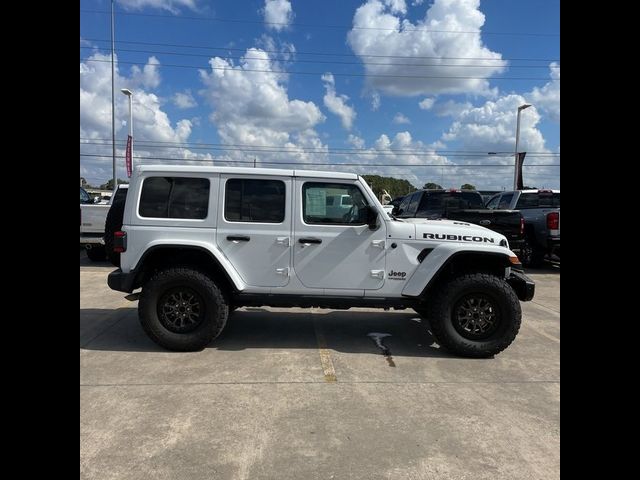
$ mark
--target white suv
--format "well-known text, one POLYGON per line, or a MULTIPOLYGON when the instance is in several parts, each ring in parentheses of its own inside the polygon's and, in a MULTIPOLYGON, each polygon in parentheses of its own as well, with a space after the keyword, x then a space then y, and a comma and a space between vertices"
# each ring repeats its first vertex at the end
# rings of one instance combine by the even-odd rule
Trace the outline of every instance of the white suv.
POLYGON ((346 308, 355 307, 413 309, 429 320, 433 335, 442 346, 462 356, 487 357, 502 351, 514 340, 521 323, 520 301, 533 299, 534 283, 524 275, 521 264, 502 235, 479 226, 449 220, 426 220, 422 223, 408 223, 388 216, 364 179, 357 174, 292 170, 162 165, 143 165, 136 168, 123 209, 122 229, 114 233, 114 250, 120 252, 120 268, 109 275, 108 284, 112 289, 130 293, 141 287, 139 313, 143 328, 154 341, 170 350, 189 351, 202 349, 220 334, 232 309, 243 306, 346 308), (341 209, 331 205, 340 199, 341 209))

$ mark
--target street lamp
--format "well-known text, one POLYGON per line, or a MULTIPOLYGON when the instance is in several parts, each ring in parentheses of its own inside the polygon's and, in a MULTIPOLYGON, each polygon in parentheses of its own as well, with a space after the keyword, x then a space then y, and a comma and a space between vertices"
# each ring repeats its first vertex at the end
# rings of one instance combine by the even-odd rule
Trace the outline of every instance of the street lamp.
POLYGON ((128 144, 130 141, 130 145, 128 145, 131 165, 131 171, 133 166, 133 133, 132 100, 133 92, 126 88, 124 88, 120 91, 128 97, 129 109, 129 123, 128 121, 129 129, 129 135, 128 144))
POLYGON ((513 189, 517 191, 518 169, 519 159, 518 150, 520 127, 520 119, 521 111, 531 106, 530 104, 524 104, 519 106, 517 112, 517 126, 516 131, 515 154, 515 160, 514 181, 514 185, 513 189))

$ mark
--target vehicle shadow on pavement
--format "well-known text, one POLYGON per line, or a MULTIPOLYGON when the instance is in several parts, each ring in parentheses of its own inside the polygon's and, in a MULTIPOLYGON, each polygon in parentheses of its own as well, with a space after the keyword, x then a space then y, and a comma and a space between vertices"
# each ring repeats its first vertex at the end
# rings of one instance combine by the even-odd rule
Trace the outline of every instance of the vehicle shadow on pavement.
MULTIPOLYGON (((400 312, 336 311, 323 310, 290 312, 270 311, 254 308, 236 310, 230 317, 224 332, 206 348, 221 351, 240 351, 248 349, 318 349, 320 343, 324 343, 328 349, 346 353, 383 353, 369 333, 389 334, 384 337, 383 344, 394 357, 455 357, 439 347, 430 333, 428 323, 411 310, 400 312)), ((166 351, 150 340, 143 331, 138 320, 136 308, 122 308, 117 310, 99 309, 80 309, 80 348, 86 350, 136 352, 162 352, 166 351)))

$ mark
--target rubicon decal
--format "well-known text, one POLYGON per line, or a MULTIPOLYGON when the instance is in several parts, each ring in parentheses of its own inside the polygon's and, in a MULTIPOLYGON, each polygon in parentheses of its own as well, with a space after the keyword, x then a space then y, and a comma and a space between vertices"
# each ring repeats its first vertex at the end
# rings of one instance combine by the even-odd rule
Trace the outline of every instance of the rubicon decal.
POLYGON ((405 280, 406 278, 407 273, 405 272, 400 272, 392 270, 388 272, 388 275, 389 279, 396 280, 405 280))
POLYGON ((471 242, 491 243, 495 243, 495 240, 493 238, 477 236, 465 235, 443 234, 423 233, 423 238, 427 239, 442 240, 462 241, 471 242))

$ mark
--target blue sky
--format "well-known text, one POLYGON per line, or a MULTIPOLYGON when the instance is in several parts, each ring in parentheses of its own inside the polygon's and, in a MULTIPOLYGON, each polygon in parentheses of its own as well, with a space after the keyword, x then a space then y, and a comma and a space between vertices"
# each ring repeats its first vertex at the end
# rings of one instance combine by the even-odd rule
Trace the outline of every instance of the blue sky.
MULTIPOLYGON (((128 112, 120 87, 134 90, 134 155, 181 161, 240 165, 255 158, 263 167, 289 161, 283 166, 374 173, 408 179, 417 187, 430 180, 452 188, 468 182, 486 190, 511 187, 515 126, 517 106, 527 101, 534 106, 522 112, 521 151, 526 151, 525 184, 541 187, 559 187, 559 99, 559 1, 547 0, 446 0, 290 1, 116 0, 117 105, 116 122, 120 175, 124 177, 122 156, 128 112)), ((110 57, 110 14, 110 1, 81 1, 81 117, 81 175, 93 183, 103 183, 111 176, 110 57)))

